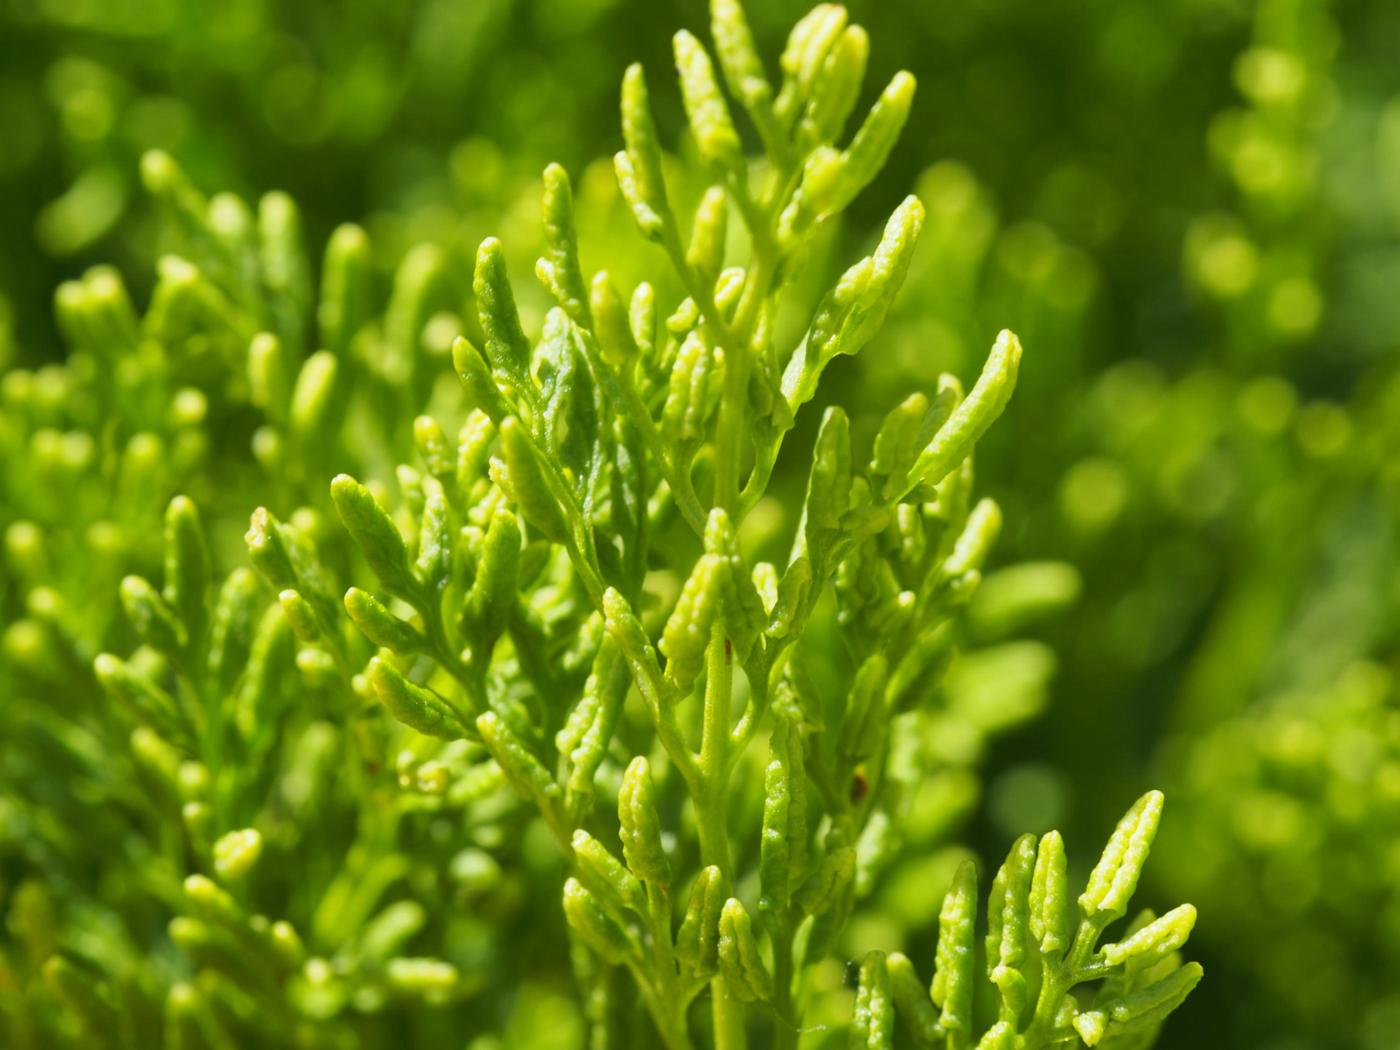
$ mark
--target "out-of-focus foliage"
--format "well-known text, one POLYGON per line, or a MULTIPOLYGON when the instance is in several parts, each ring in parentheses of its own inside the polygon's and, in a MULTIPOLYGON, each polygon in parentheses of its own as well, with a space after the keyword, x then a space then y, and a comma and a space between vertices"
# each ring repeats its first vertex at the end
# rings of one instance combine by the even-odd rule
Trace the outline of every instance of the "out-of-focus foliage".
POLYGON ((295 204, 283 194, 264 196, 255 210, 229 194, 206 201, 166 154, 146 156, 141 171, 169 236, 148 308, 138 317, 116 271, 98 268, 58 288, 55 311, 70 348, 65 363, 5 375, 4 691, 10 728, 0 754, 6 928, 3 1012, 7 1046, 288 1044, 343 1047, 405 1037, 431 1043, 450 1023, 490 1032, 507 1023, 500 989, 551 1002, 567 964, 533 965, 564 936, 560 919, 533 906, 529 880, 502 878, 502 868, 547 872, 558 862, 534 841, 490 774, 457 787, 457 801, 475 801, 457 836, 440 819, 442 787, 407 754, 392 753, 348 685, 355 636, 314 650, 298 646, 287 614, 246 565, 217 580, 211 565, 231 565, 253 490, 291 518, 283 527, 264 510, 253 531, 303 567, 302 545, 327 532, 324 472, 383 461, 428 394, 458 325, 437 307, 447 300, 443 255, 430 246, 407 255, 381 298, 365 232, 343 225, 331 236, 315 290, 295 204), (207 532, 193 501, 175 491, 191 492, 209 512, 207 532))
MULTIPOLYGON (((1046 763, 1041 736, 1016 751, 991 791, 991 815, 1005 831, 1020 827, 1045 807, 1045 791, 1091 813, 1105 781, 1131 782, 1148 763, 1186 795, 1186 812, 1159 845, 1161 883, 1218 917, 1198 939, 1221 961, 1194 1011, 1214 1011, 1221 1045, 1390 1046, 1395 1036, 1396 935, 1380 917, 1394 907, 1393 829, 1382 796, 1395 700, 1385 683, 1397 656, 1395 375, 1400 163, 1394 144, 1398 83, 1381 72, 1380 50, 1398 40, 1394 12, 1383 5, 1258 4, 1214 63, 1198 50, 1189 64, 1212 89, 1192 128, 1199 139, 1160 161, 1179 183, 1118 209, 1144 183, 1106 177, 1073 222, 1033 208, 1028 218, 988 164, 940 162, 923 175, 930 228, 945 246, 916 260, 911 282, 936 309, 909 295, 895 319, 908 318, 903 357, 874 360, 855 379, 873 389, 889 389, 934 346, 960 359, 991 311, 1048 351, 1029 359, 1020 384, 1029 406, 986 443, 981 459, 1021 526, 1007 540, 1023 556, 1065 557, 1082 570, 1085 592, 1062 635, 1055 717, 1045 723, 1056 759, 1046 763), (1289 760, 1278 754, 1284 724, 1300 735, 1302 719, 1312 740, 1289 760), (1095 238, 1084 225, 1112 215, 1112 234, 1095 238), (1352 777, 1374 794, 1352 798, 1352 777)), ((1175 132, 1175 120, 1201 100, 1187 90, 1117 122, 1125 138, 1175 132)), ((1158 16, 1191 14, 1198 30, 1213 17, 1203 6, 1159 5, 1158 16)), ((1124 50, 1140 60, 1162 41, 1124 50)))
MULTIPOLYGON (((989 572, 967 617, 973 642, 999 640, 1083 587, 1073 609, 1031 627, 1059 652, 1049 715, 993 751, 986 795, 971 770, 983 740, 955 724, 933 737, 955 760, 914 795, 904 827, 913 849, 872 887, 877 906, 851 930, 853 954, 902 943, 927 973, 928 931, 961 852, 947 849, 949 814, 982 813, 973 844, 986 859, 1015 833, 1067 823, 1071 841, 1086 841, 1150 778, 1177 800, 1147 875, 1163 900, 1194 899, 1206 914, 1193 941, 1212 972, 1163 1046, 1392 1046, 1397 1030, 1393 823, 1384 797, 1396 699, 1386 684, 1397 654, 1395 365, 1400 319, 1400 6, 1382 2, 1160 0, 856 3, 851 14, 870 30, 872 67, 911 69, 921 81, 904 146, 840 229, 812 247, 812 291, 870 242, 890 202, 912 189, 928 207, 922 242, 877 353, 832 365, 857 442, 872 437, 885 407, 948 370, 968 376, 996 328, 1013 326, 1029 346, 1016 409, 978 445, 980 480, 1005 509, 1004 569, 989 572)), ((239 564, 236 539, 250 491, 288 521, 302 502, 327 512, 325 489, 282 477, 301 460, 287 421, 272 420, 204 338, 174 338, 161 359, 104 370, 93 348, 65 350, 50 319, 51 289, 101 263, 117 263, 144 314, 171 243, 140 185, 138 158, 153 146, 171 151, 201 187, 292 191, 309 246, 352 219, 371 233, 374 315, 388 298, 397 264, 420 241, 438 245, 447 291, 431 305, 430 345, 443 355, 464 311, 469 252, 484 233, 500 233, 518 271, 536 256, 538 172, 549 158, 573 169, 585 255, 630 285, 649 271, 627 245, 611 171, 587 161, 616 138, 615 83, 632 57, 663 69, 670 28, 704 23, 701 3, 440 0, 397 6, 13 1, 0 16, 0 230, 0 358, 25 366, 4 378, 0 523, 7 527, 2 694, 92 703, 91 657, 132 646, 116 594, 125 572, 160 580, 162 514, 170 495, 187 492, 202 509, 220 570, 239 564)), ((26 842, 65 839, 126 775, 114 761, 98 786, 34 771, 61 768, 38 727, 16 729, 17 783, 65 818, 26 842)), ((412 457, 399 407, 379 418, 371 351, 354 360, 342 469, 371 473, 412 457), (400 443, 374 464, 360 461, 369 432, 400 443)), ((951 679, 974 697, 1007 675, 1026 683, 1027 714, 1046 699, 1046 649, 1034 643, 1001 649, 1002 667, 965 661, 951 679)), ((771 2, 749 12, 762 52, 773 55, 800 6, 771 2)), ((96 879, 81 860, 124 839, 117 825, 68 844, 74 878, 96 879)), ((7 859, 4 892, 42 916, 41 896, 7 859)), ((679 97, 656 93, 666 140, 682 121, 679 97)), ((526 330, 538 331, 545 297, 520 290, 526 330)), ((806 479, 777 472, 773 492, 796 504, 806 479)))

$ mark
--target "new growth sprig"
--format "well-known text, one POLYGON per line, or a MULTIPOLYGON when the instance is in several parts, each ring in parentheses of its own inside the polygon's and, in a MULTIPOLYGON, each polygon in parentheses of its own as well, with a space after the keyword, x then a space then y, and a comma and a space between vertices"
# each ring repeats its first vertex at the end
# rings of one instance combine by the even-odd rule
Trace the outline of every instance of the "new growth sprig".
POLYGON ((868 1050, 894 1047, 896 1027, 907 1032, 914 1045, 959 1050, 1036 1050, 1070 1043, 1119 1048, 1150 1046, 1167 1015, 1184 1001, 1203 973, 1198 963, 1183 964, 1179 954, 1195 923, 1196 911, 1185 904, 1159 917, 1144 910, 1125 928, 1119 941, 1098 945, 1107 928, 1125 916, 1161 818, 1162 794, 1150 791, 1120 821, 1076 902, 1070 888, 1065 848, 1059 832, 1019 838, 993 879, 987 899, 983 967, 977 966, 978 882, 975 863, 964 861, 943 901, 932 983, 925 990, 913 962, 902 953, 870 952, 861 965, 852 1046, 868 1050), (975 1022, 982 990, 994 992, 995 1008, 986 1026, 975 1022), (1073 992, 1087 982, 1100 982, 1090 1002, 1073 992))

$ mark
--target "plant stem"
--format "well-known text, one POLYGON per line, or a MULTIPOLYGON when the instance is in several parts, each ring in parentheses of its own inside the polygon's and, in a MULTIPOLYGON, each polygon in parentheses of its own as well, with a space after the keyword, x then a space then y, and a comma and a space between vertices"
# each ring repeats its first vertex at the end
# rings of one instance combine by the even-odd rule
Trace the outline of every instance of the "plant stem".
POLYGON ((728 780, 728 748, 730 741, 730 714, 733 684, 733 669, 729 643, 722 626, 717 624, 713 629, 706 655, 706 684, 700 757, 701 793, 696 799, 700 827, 702 856, 705 863, 718 866, 727 878, 731 875, 725 806, 728 780))
POLYGON ((667 989, 657 987, 635 962, 629 962, 628 968, 642 994, 646 1007, 667 1050, 694 1050, 686 1027, 684 1001, 668 993, 667 989))
POLYGON ((744 1023, 743 1005, 731 995, 727 983, 723 977, 716 976, 711 983, 713 1007, 714 1050, 743 1050, 746 1046, 746 1033, 744 1023))
POLYGON ((652 936, 659 979, 660 1005, 665 1015, 663 1035, 672 1050, 691 1050, 692 1044, 688 1030, 687 1020, 688 1008, 692 997, 680 988, 671 936, 671 908, 669 895, 666 891, 649 885, 647 890, 652 921, 652 936))
MULTIPOLYGON (((726 814, 730 707, 732 699, 733 671, 729 642, 721 626, 715 625, 707 651, 707 672, 700 763, 702 792, 695 798, 700 835, 702 862, 719 868, 727 884, 733 886, 726 814)), ((723 976, 716 976, 711 983, 715 1050, 742 1050, 746 1045, 743 1006, 730 992, 723 976)))
POLYGON ((1048 1039, 1054 1028, 1055 1019, 1064 996, 1083 978, 1079 976, 1094 952, 1102 928, 1090 920, 1082 919, 1068 953, 1058 966, 1050 967, 1047 960, 1042 960, 1043 973, 1041 990, 1034 1011, 1031 1024, 1023 1036, 1028 1040, 1034 1038, 1048 1039))
POLYGON ((772 1044, 773 1050, 793 1050, 797 1046, 799 1031, 793 1006, 792 988, 794 963, 792 949, 793 930, 790 912, 784 911, 771 928, 773 951, 773 961, 776 1017, 772 1044))

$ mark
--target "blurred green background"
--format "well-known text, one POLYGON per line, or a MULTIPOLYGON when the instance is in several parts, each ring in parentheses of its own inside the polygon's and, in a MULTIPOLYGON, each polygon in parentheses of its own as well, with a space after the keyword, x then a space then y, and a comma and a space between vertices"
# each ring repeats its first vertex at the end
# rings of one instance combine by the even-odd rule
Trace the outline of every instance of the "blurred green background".
MULTIPOLYGON (((848 4, 872 38, 870 98, 898 67, 915 72, 920 90, 903 143, 835 239, 832 260, 850 257, 906 191, 923 195, 931 216, 902 301, 885 336, 833 379, 867 437, 887 405, 947 370, 970 377, 999 327, 1016 329, 1028 350, 1014 406, 979 451, 979 481, 1005 508, 1004 561, 1067 559, 1083 577, 1079 602, 1038 631, 1060 656, 1045 715, 994 745, 968 841, 989 859, 1016 833, 1063 826, 1071 843, 1095 843, 1128 801, 1150 785, 1169 794, 1150 903, 1194 900, 1203 914, 1193 945, 1208 978, 1169 1026, 1164 1047, 1400 1047, 1400 714, 1393 680, 1400 648, 1400 518, 1400 3, 1308 0, 907 0, 848 4)), ((708 24, 702 0, 434 0, 402 4, 144 0, 10 0, 0 13, 0 358, 28 370, 64 358, 51 307, 53 289, 100 261, 119 266, 140 303, 149 296, 158 235, 137 171, 144 150, 168 149, 203 190, 287 191, 301 204, 307 245, 316 247, 344 220, 365 224, 385 274, 410 246, 428 240, 465 259, 482 235, 533 220, 537 171, 557 159, 584 185, 610 177, 592 161, 617 149, 616 86, 628 61, 666 70, 671 30, 708 24)), ((755 0, 748 7, 762 50, 773 56, 803 4, 755 0)), ((655 91, 659 122, 672 143, 683 124, 675 91, 655 91)), ((926 951, 929 929, 908 933, 926 951)))

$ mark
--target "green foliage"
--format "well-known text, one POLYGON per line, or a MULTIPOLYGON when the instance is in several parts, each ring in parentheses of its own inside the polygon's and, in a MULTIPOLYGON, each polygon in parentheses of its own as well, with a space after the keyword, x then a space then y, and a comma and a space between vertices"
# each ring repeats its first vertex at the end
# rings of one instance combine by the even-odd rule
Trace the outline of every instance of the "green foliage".
MULTIPOLYGON (((919 431, 946 371, 972 381, 995 331, 1012 327, 1028 346, 1011 409, 977 441, 978 492, 996 497, 962 551, 995 542, 964 612, 891 658, 886 686, 915 712, 892 731, 885 779, 902 797, 871 815, 868 847, 793 853, 763 825, 822 833, 823 807, 769 806, 755 786, 823 775, 789 746, 796 718, 766 723, 736 773, 730 824, 738 882, 704 881, 698 909, 743 900, 761 945, 776 902, 824 915, 854 883, 861 897, 828 960, 810 970, 807 1043, 841 1042, 850 1013, 837 961, 898 942, 926 960, 941 888, 968 854, 1056 825, 1081 842, 1151 775, 1174 800, 1146 878, 1153 893, 1202 905, 1195 945, 1212 978, 1164 1038, 1195 1046, 1390 1047, 1396 1027, 1397 949, 1387 788, 1395 647, 1394 353, 1397 202, 1396 8, 1315 0, 1004 3, 825 7, 784 45, 796 7, 767 3, 679 42, 685 89, 656 76, 677 57, 665 33, 694 6, 633 0, 416 0, 408 5, 17 1, 0 14, 0 222, 8 248, 0 258, 0 705, 0 925, 7 1046, 98 1036, 169 995, 171 1040, 209 1041, 195 972, 166 931, 181 876, 216 878, 213 844, 252 825, 265 845, 244 886, 253 913, 286 918, 306 937, 305 903, 278 888, 276 836, 259 819, 211 829, 196 853, 159 845, 172 874, 147 893, 154 829, 184 820, 149 802, 186 761, 180 683, 150 670, 201 635, 251 638, 266 607, 293 633, 289 688, 320 721, 305 756, 362 754, 375 789, 418 798, 390 846, 413 870, 382 895, 425 908, 411 952, 442 955, 484 991, 434 1008, 363 998, 335 1015, 363 1043, 460 1037, 523 1047, 579 1043, 586 1013, 645 1044, 652 1023, 606 1005, 632 1001, 627 973, 605 969, 586 1003, 567 994, 566 968, 593 982, 590 960, 560 953, 562 861, 480 744, 401 730, 375 688, 420 699, 442 731, 475 733, 477 713, 437 663, 443 639, 547 667, 615 646, 608 660, 512 691, 562 698, 555 779, 601 817, 594 841, 621 858, 610 815, 626 761, 647 752, 669 862, 693 874, 693 813, 651 737, 629 668, 674 686, 662 640, 668 615, 702 553, 717 577, 752 579, 764 622, 733 621, 739 643, 801 628, 808 720, 856 678, 828 595, 801 621, 814 565, 786 560, 810 473, 805 455, 825 409, 838 402, 873 491, 892 496, 930 436, 919 431), (594 336, 609 368, 670 352, 666 315, 689 291, 636 235, 600 143, 617 143, 616 81, 631 57, 646 59, 655 123, 639 125, 638 178, 662 189, 687 265, 711 288, 751 253, 744 215, 718 182, 765 171, 735 158, 756 147, 798 163, 811 192, 779 222, 818 220, 784 278, 773 343, 792 350, 821 308, 823 349, 782 375, 799 408, 765 497, 708 544, 712 410, 724 369, 697 332, 645 406, 695 444, 694 500, 647 539, 642 594, 603 591, 616 641, 559 645, 575 622, 520 611, 513 598, 566 580, 560 555, 540 574, 548 501, 460 524, 486 543, 444 600, 443 635, 377 580, 338 523, 327 480, 351 474, 389 514, 419 572, 419 505, 437 497, 397 463, 438 480, 447 507, 462 507, 502 449, 495 422, 510 415, 483 355, 459 354, 475 418, 447 366, 457 334, 488 350, 472 291, 474 246, 494 234, 529 354, 553 306, 594 336), (164 567, 163 514, 178 494, 200 509, 216 593, 200 606, 164 567), (236 543, 256 506, 300 539, 254 543, 255 563, 278 574, 268 592, 236 543), (907 188, 924 206, 916 251, 877 234, 907 188), (844 216, 819 217, 859 186, 905 111, 910 132, 844 216), (470 805, 445 802, 470 768, 485 793, 470 805), (902 279, 899 297, 869 290, 875 271, 902 279), (946 669, 924 675, 918 650, 944 654, 946 669), (690 111, 705 139, 680 133, 690 111)), ((334 867, 355 838, 353 816, 319 821, 304 867, 334 867)), ((247 654, 211 640, 220 690, 237 687, 247 654)), ((684 885, 673 903, 702 973, 714 938, 683 924, 684 885)), ((859 561, 844 576, 877 594, 889 581, 859 561)), ((556 752, 502 718, 538 760, 556 752)), ((891 992, 909 1002, 907 972, 889 967, 891 992)), ((818 487, 845 483, 839 455, 818 487)), ((901 553, 922 542, 904 521, 901 553)))
MULTIPOLYGON (((1392 657, 1390 376, 1348 345, 1347 313, 1387 319, 1382 247, 1339 267, 1339 244, 1384 221, 1384 196, 1335 173, 1342 150, 1373 153, 1383 183, 1393 115, 1356 78, 1333 77, 1341 12, 1314 4, 1264 3, 1232 69, 1240 97, 1208 134, 1228 201, 1162 160, 1196 152, 1199 98, 1178 90, 1180 124, 1119 118, 1175 47, 1227 79, 1239 13, 1138 3, 1054 37, 1074 52, 1085 127, 1121 129, 1121 158, 1099 146, 1055 171, 1033 124, 1076 135, 1023 90, 1036 49, 997 20, 1036 25, 1026 9, 956 11, 931 29, 897 6, 869 11, 877 49, 841 9, 824 4, 794 30, 775 67, 757 49, 778 42, 774 16, 714 3, 713 53, 691 33, 675 38, 678 86, 626 72, 618 190, 580 159, 600 138, 597 82, 622 66, 581 48, 567 117, 529 111, 545 72, 497 88, 511 154, 464 142, 448 175, 423 175, 446 74, 432 41, 501 38, 507 4, 481 4, 482 33, 442 34, 445 3, 348 22, 333 56, 249 41, 267 11, 236 4, 206 32, 245 43, 236 74, 280 139, 310 136, 354 189, 321 194, 291 151, 265 160, 302 192, 249 202, 195 188, 245 181, 209 152, 217 106, 177 119, 142 92, 155 74, 113 15, 46 4, 15 17, 132 52, 130 85, 89 59, 44 78, 62 134, 0 161, 0 174, 59 148, 78 178, 39 225, 46 252, 123 259, 130 284, 98 265, 56 293, 64 363, 6 373, 0 422, 2 697, 13 715, 0 766, 0 1013, 14 1045, 375 1045, 497 1033, 506 1046, 609 1038, 621 1045, 838 1039, 881 1045, 894 1017, 931 1039, 951 1000, 930 999, 908 959, 866 957, 867 948, 929 925, 961 851, 949 843, 976 801, 987 740, 1039 713, 1055 661, 1025 630, 1049 631, 1068 662, 1051 725, 993 755, 989 812, 998 833, 1087 820, 1140 787, 1149 760, 1184 803, 1157 850, 1155 890, 1202 904, 1207 945, 1268 1007, 1229 990, 1237 1046, 1260 1024, 1322 1043, 1385 1031, 1394 945, 1386 822, 1390 693, 1372 663, 1392 657), (935 166, 866 244, 910 158, 951 144, 968 163, 935 166), (917 99, 907 72, 861 91, 867 63, 958 69, 917 99), (1172 293, 1139 296, 1143 267, 1121 248, 1141 241, 1166 258, 1172 293), (190 176, 159 151, 138 167, 162 235, 141 223, 135 152, 154 144, 191 159, 190 176), (354 33, 412 51, 401 85, 354 33), (335 228, 318 266, 301 248, 347 212, 374 209, 365 225, 335 228), (854 1013, 833 975, 849 957, 865 957, 854 1013), (1075 804, 1047 817, 1021 774, 1075 804), (1080 593, 1080 574, 1086 599, 1068 627, 1038 625, 1080 593), (570 164, 526 177, 543 140, 570 164), (560 1030, 520 1034, 538 1001, 560 1030), (891 151, 906 120, 930 145, 891 151), (1012 125, 1014 166, 988 153, 1012 125), (613 234, 628 212, 650 246, 613 234), (396 150, 369 133, 400 123, 396 150)), ((1078 942, 1054 900, 1070 877, 1057 836, 1016 850, 997 891, 997 944, 948 993, 966 1031, 1012 1046, 1038 999, 1036 961, 1078 942)), ((1139 1045, 1113 1028, 1173 1000, 1108 978, 1073 1037, 1139 1045)), ((1110 968, 1176 945, 1181 910, 1094 952, 1110 968)), ((1116 865, 1085 889, 1099 915, 1127 914, 1120 870, 1142 845, 1127 832, 1116 865)), ((609 25, 604 4, 524 11, 512 33, 548 35, 567 17, 609 25)), ((153 20, 142 33, 177 35, 186 65, 203 32, 153 20)), ((948 924, 977 910, 966 885, 948 924)))
POLYGON ((1164 1018, 1182 1002, 1203 975, 1198 963, 1183 964, 1179 954, 1195 922, 1195 909, 1186 904, 1159 918, 1144 911, 1127 927, 1121 941, 1097 946, 1106 928, 1122 916, 1135 889, 1161 816, 1162 796, 1154 792, 1143 797, 1119 823, 1075 908, 1068 890, 1065 850, 1058 832, 1019 838, 992 882, 986 908, 985 977, 997 1004, 985 1027, 974 1025, 974 1004, 978 990, 976 939, 978 913, 976 868, 970 860, 960 867, 942 905, 934 973, 929 991, 924 993, 913 964, 903 953, 869 952, 861 966, 852 1047, 893 1048, 897 1017, 916 1045, 930 1047, 1029 1050, 1080 1041, 1085 1045, 1123 1048, 1151 1045, 1164 1018), (1100 980, 1091 1001, 1073 993, 1076 986, 1100 980))

